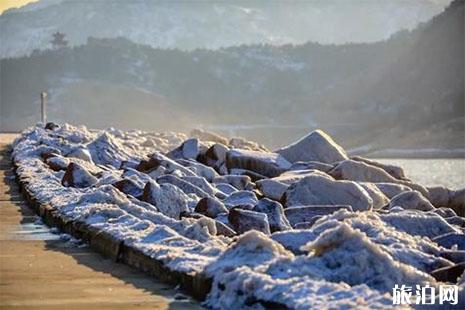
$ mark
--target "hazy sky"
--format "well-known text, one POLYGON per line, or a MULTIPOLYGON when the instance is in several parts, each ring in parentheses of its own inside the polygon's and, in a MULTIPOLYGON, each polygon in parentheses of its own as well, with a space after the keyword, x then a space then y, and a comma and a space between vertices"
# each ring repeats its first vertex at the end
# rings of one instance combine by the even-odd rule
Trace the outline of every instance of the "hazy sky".
POLYGON ((1 13, 6 10, 12 8, 18 8, 25 5, 25 4, 33 2, 37 2, 39 0, 0 0, 0 13, 1 13))

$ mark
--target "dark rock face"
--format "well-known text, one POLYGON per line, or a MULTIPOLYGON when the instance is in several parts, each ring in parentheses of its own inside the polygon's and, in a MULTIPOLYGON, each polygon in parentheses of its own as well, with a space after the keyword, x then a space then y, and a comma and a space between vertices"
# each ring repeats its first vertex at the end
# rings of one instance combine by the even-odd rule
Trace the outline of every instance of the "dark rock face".
POLYGON ((290 162, 294 163, 298 161, 315 161, 329 164, 348 159, 346 154, 342 147, 335 143, 330 136, 320 130, 316 130, 292 144, 278 150, 276 152, 280 154, 290 162))
POLYGON ((83 167, 78 164, 71 162, 68 166, 64 175, 61 182, 63 186, 68 187, 73 187, 82 188, 89 187, 93 185, 99 180, 95 177, 83 167))
POLYGON ((438 244, 446 248, 452 248, 455 244, 457 247, 457 249, 462 251, 465 250, 465 234, 453 233, 450 233, 443 235, 433 238, 432 240, 438 244))
POLYGON ((142 195, 144 188, 133 181, 129 179, 123 179, 111 184, 119 190, 127 195, 130 195, 134 197, 138 197, 142 195))
POLYGON ((306 206, 299 206, 291 207, 284 209, 284 213, 290 224, 294 226, 298 223, 306 222, 310 222, 314 221, 314 217, 318 216, 322 216, 331 214, 339 210, 344 209, 349 211, 353 211, 351 207, 347 205, 308 205, 306 206))
POLYGON ((49 130, 53 131, 60 128, 60 125, 57 124, 53 122, 47 122, 44 128, 47 130, 49 130))
POLYGON ((423 211, 427 211, 434 210, 434 206, 418 191, 411 191, 409 192, 404 192, 392 198, 389 204, 389 209, 390 209, 396 206, 399 206, 405 209, 411 209, 423 211))
POLYGON ((216 231, 217 229, 217 235, 220 235, 228 237, 232 237, 236 235, 236 232, 232 229, 223 223, 219 221, 215 221, 216 231))
POLYGON ((185 141, 178 147, 167 154, 167 157, 174 159, 182 158, 187 159, 196 159, 199 154, 199 143, 198 139, 194 138, 192 138, 185 141))
POLYGON ((270 234, 270 229, 266 214, 237 208, 233 208, 229 213, 228 218, 229 222, 237 233, 241 234, 253 229, 264 233, 268 235, 270 234))
POLYGON ((195 212, 206 215, 207 216, 213 218, 217 217, 218 214, 224 213, 228 213, 228 209, 226 208, 222 202, 217 199, 209 197, 205 197, 205 198, 200 199, 195 208, 195 212))
POLYGON ((458 278, 464 273, 465 267, 465 263, 460 263, 449 267, 445 267, 434 271, 431 274, 436 280, 444 282, 457 283, 458 278))
POLYGON ((236 168, 251 171, 267 177, 274 177, 289 169, 292 165, 283 157, 276 153, 270 153, 246 150, 235 149, 228 151, 226 157, 226 165, 229 170, 236 168))
POLYGON ((260 212, 266 214, 269 222, 271 232, 288 230, 291 229, 291 226, 284 214, 284 209, 282 205, 278 202, 266 198, 262 198, 258 203, 253 209, 253 211, 260 212))

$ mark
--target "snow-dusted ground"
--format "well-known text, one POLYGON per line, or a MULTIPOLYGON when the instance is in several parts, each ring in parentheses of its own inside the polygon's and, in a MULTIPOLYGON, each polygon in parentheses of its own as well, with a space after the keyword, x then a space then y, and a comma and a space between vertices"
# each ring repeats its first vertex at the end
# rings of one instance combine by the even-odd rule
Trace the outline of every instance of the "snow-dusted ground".
MULTIPOLYGON (((205 304, 213 308, 229 309, 250 308, 259 309, 278 303, 295 309, 321 308, 392 308, 392 290, 395 284, 437 286, 441 284, 431 275, 439 268, 453 266, 456 262, 444 258, 447 253, 461 249, 460 243, 447 249, 432 241, 435 237, 449 233, 463 237, 464 220, 443 204, 460 199, 461 191, 432 190, 391 175, 395 168, 384 166, 375 167, 376 163, 339 166, 339 163, 320 163, 321 169, 333 168, 327 173, 315 170, 315 160, 303 165, 312 165, 310 170, 292 171, 295 164, 255 143, 238 139, 228 140, 218 136, 196 134, 198 139, 187 140, 188 135, 177 133, 156 133, 110 129, 97 131, 65 124, 56 128, 45 129, 40 124, 27 130, 15 141, 13 154, 19 176, 28 181, 29 189, 41 203, 51 205, 63 216, 88 223, 138 248, 148 255, 164 262, 170 269, 190 273, 202 273, 213 278, 213 286, 205 304), (293 199, 299 199, 298 190, 321 177, 331 186, 330 197, 306 197, 301 201, 332 201, 337 196, 338 205, 344 195, 338 191, 358 190, 366 199, 367 211, 353 212, 347 209, 324 213, 305 223, 306 229, 286 228, 276 232, 251 230, 239 235, 233 216, 251 216, 251 227, 260 230, 253 221, 279 221, 288 211, 285 199, 268 206, 275 208, 262 217, 255 206, 265 201, 253 180, 271 171, 276 173, 276 167, 287 170, 286 175, 270 179, 280 188, 294 194, 293 199), (381 211, 374 201, 389 201, 388 192, 419 190, 406 198, 396 196, 396 205, 387 204, 381 211), (357 180, 337 180, 348 174, 344 167, 367 170, 348 171, 357 180), (228 173, 243 174, 244 170, 253 177, 224 175, 228 173), (249 150, 254 152, 230 152, 232 148, 249 150), (202 204, 209 210, 221 210, 208 213, 198 206, 202 204), (242 157, 231 160, 230 154, 242 157), (422 193, 436 206, 431 206, 422 193)), ((319 142, 318 152, 308 157, 318 159, 338 156, 345 162, 351 163, 344 151, 326 136, 318 136, 318 142, 303 137, 306 147, 319 142)), ((458 281, 463 292, 465 283, 463 275, 458 281)), ((245 223, 241 217, 238 225, 245 223)), ((288 150, 279 154, 290 154, 288 150)))

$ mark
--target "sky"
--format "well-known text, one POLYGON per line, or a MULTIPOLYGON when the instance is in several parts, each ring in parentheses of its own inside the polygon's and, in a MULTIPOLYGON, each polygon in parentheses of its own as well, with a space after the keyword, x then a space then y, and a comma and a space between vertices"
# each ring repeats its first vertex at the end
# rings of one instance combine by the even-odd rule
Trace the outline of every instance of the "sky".
POLYGON ((36 2, 39 0, 0 0, 0 14, 4 11, 11 8, 18 8, 32 2, 36 2))

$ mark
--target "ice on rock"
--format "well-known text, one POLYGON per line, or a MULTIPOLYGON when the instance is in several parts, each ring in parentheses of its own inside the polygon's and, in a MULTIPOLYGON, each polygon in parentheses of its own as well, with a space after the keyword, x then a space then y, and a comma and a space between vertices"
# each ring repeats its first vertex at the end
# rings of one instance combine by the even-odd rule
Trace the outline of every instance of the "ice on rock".
POLYGON ((258 202, 258 200, 254 192, 250 191, 238 191, 229 195, 223 202, 228 209, 230 209, 233 207, 246 205, 255 206, 258 202))
POLYGON ((400 206, 404 209, 410 209, 424 211, 429 211, 434 209, 433 205, 418 191, 410 191, 408 192, 403 192, 392 198, 389 204, 389 209, 396 206, 400 206))
POLYGON ((317 174, 306 176, 306 177, 290 186, 285 193, 285 204, 288 208, 289 206, 308 205, 350 205, 355 210, 363 211, 366 210, 371 210, 373 206, 373 200, 366 191, 357 183, 350 181, 337 181, 331 178, 317 174))
POLYGON ((62 185, 68 187, 75 187, 82 188, 89 187, 97 183, 98 179, 95 177, 83 167, 81 165, 74 163, 70 163, 67 168, 65 173, 62 179, 62 185))
POLYGON ((283 247, 297 255, 305 254, 301 249, 301 247, 307 244, 307 243, 316 239, 317 235, 313 232, 309 230, 301 230, 295 229, 297 230, 293 230, 278 232, 276 232, 271 235, 271 238, 275 241, 281 244, 283 247))
POLYGON ((179 219, 181 212, 188 211, 188 204, 189 198, 182 190, 175 186, 171 184, 163 184, 159 185, 152 181, 146 184, 142 197, 142 200, 150 203, 157 207, 158 210, 165 215, 175 219, 179 219))
POLYGON ((229 150, 226 157, 226 165, 229 170, 236 168, 252 171, 264 176, 270 177, 274 177, 289 169, 292 165, 283 157, 276 153, 270 153, 237 149, 229 150))
POLYGON ((401 283, 407 285, 424 285, 427 283, 434 283, 435 281, 432 277, 408 265, 394 260, 388 251, 378 244, 373 242, 363 233, 344 223, 341 223, 334 228, 325 231, 314 240, 302 248, 311 254, 307 257, 302 257, 302 264, 301 273, 331 281, 332 282, 343 282, 353 285, 365 284, 371 288, 386 292, 391 292, 395 284, 401 283))
POLYGON ((290 162, 294 163, 298 161, 316 161, 329 164, 348 159, 346 152, 339 145, 334 142, 332 138, 321 130, 316 130, 290 145, 275 151, 280 154, 290 162))
POLYGON ((66 158, 61 156, 52 156, 54 157, 50 157, 45 160, 46 163, 52 170, 57 171, 66 170, 69 164, 69 159, 66 158))
POLYGON ((142 172, 149 173, 154 170, 161 166, 165 168, 165 173, 172 173, 178 171, 184 176, 197 176, 194 172, 181 165, 169 158, 158 152, 153 153, 148 160, 142 160, 136 168, 137 170, 142 172))
POLYGON ((291 229, 291 225, 284 214, 284 210, 282 205, 278 202, 265 198, 263 198, 258 202, 252 210, 254 211, 263 213, 267 215, 267 217, 271 232, 288 230, 291 229))
POLYGON ((288 219, 292 226, 295 226, 297 223, 310 222, 312 221, 314 217, 319 216, 328 215, 340 210, 345 210, 352 211, 352 207, 348 205, 308 205, 306 206, 295 206, 286 208, 284 211, 286 218, 288 219))
POLYGON ((93 161, 97 164, 106 165, 110 165, 116 168, 120 167, 122 161, 128 160, 133 158, 133 153, 122 143, 116 138, 108 132, 104 132, 94 140, 87 145, 87 148, 90 152, 93 161))
POLYGON ((185 194, 194 194, 200 198, 209 197, 210 195, 208 194, 200 188, 189 182, 177 177, 173 175, 163 175, 159 177, 156 180, 158 184, 171 184, 177 187, 182 190, 185 194))
POLYGON ((181 177, 181 179, 199 188, 209 195, 210 196, 215 196, 215 194, 219 191, 209 183, 204 177, 184 176, 185 177, 181 177))
POLYGON ((256 230, 268 235, 270 234, 270 227, 268 221, 267 214, 238 208, 234 208, 230 210, 228 217, 229 222, 238 234, 242 234, 248 231, 252 230, 256 230))
POLYGON ((272 240, 263 233, 256 231, 250 231, 243 234, 222 253, 215 262, 206 267, 205 271, 206 275, 216 278, 221 278, 222 275, 240 266, 258 267, 262 264, 272 261, 280 257, 285 258, 294 258, 293 254, 285 249, 282 245, 272 240))
POLYGON ((197 176, 205 178, 208 182, 212 182, 213 179, 218 176, 218 173, 212 168, 195 161, 191 160, 178 159, 177 162, 194 172, 197 176))
POLYGON ((67 155, 68 158, 72 157, 74 158, 78 158, 85 161, 90 162, 92 162, 92 156, 89 150, 90 149, 88 149, 84 147, 77 147, 69 153, 67 155))

